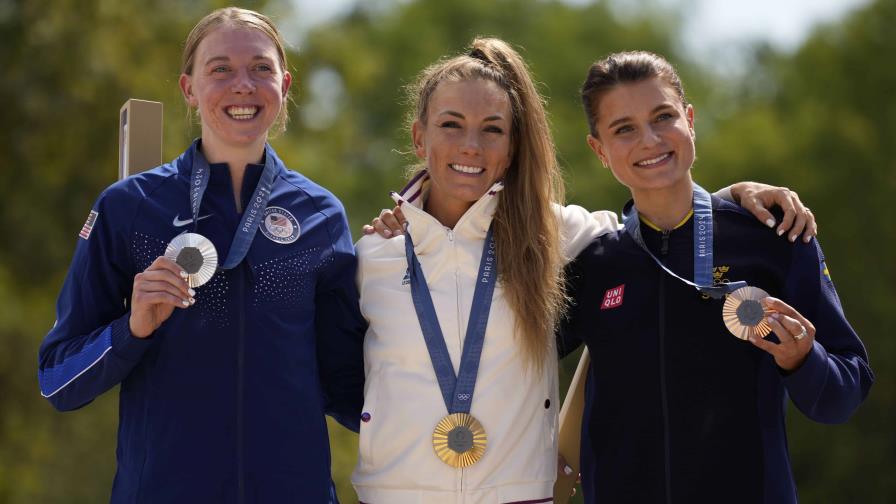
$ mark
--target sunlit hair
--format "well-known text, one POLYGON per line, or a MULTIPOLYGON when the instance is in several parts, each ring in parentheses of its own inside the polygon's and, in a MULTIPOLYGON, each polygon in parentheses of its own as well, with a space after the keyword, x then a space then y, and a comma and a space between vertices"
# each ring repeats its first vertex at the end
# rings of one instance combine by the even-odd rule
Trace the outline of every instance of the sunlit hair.
MULTIPOLYGON (((271 19, 264 15, 254 11, 235 7, 228 7, 215 10, 207 15, 194 26, 185 41, 182 59, 181 73, 193 76, 195 54, 202 40, 216 29, 222 26, 245 28, 258 30, 265 34, 273 43, 277 51, 280 69, 281 73, 286 73, 287 67, 286 54, 282 37, 271 19)), ((271 129, 272 133, 280 133, 284 131, 288 118, 288 96, 284 98, 283 105, 271 129)))
POLYGON ((592 136, 598 137, 597 129, 600 101, 603 95, 619 84, 636 83, 655 78, 661 78, 674 89, 686 108, 688 104, 680 78, 672 65, 664 58, 654 53, 643 51, 613 53, 591 65, 581 91, 581 98, 592 136))
POLYGON ((516 333, 520 336, 523 352, 535 369, 540 371, 553 348, 554 327, 565 306, 566 300, 562 285, 562 264, 559 240, 559 223, 551 204, 564 201, 563 185, 543 101, 521 56, 506 42, 492 38, 476 38, 467 53, 441 61, 425 69, 409 88, 409 98, 416 105, 409 117, 409 126, 415 119, 426 125, 429 104, 433 94, 441 83, 481 79, 494 82, 507 92, 511 104, 512 122, 510 135, 511 162, 504 179, 504 185, 494 217, 494 233, 498 258, 499 275, 507 299, 516 316, 516 333))

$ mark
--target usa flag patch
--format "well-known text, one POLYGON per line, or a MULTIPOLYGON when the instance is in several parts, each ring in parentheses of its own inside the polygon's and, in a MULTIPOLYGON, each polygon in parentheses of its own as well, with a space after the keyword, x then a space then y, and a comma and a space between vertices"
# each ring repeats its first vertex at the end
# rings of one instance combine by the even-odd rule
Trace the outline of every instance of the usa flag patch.
POLYGON ((625 285, 624 284, 610 289, 608 289, 605 293, 600 309, 602 310, 615 308, 622 305, 625 285))
POLYGON ((79 234, 81 239, 88 240, 98 216, 98 211, 92 210, 89 215, 79 234))

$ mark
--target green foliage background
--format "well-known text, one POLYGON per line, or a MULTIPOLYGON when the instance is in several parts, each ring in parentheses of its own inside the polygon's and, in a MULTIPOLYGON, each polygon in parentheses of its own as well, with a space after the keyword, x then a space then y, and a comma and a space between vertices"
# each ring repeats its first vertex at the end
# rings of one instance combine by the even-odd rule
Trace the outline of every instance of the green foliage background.
MULTIPOLYGON (((369 2, 298 41, 289 53, 296 82, 289 130, 272 142, 286 163, 334 191, 346 204, 355 230, 390 203, 386 191, 400 187, 409 141, 403 126, 404 103, 401 89, 418 71, 441 55, 459 52, 475 34, 498 36, 514 43, 528 60, 547 98, 571 200, 590 208, 619 209, 627 194, 596 161, 585 146, 586 127, 576 93, 589 63, 612 50, 647 49, 663 53, 678 66, 697 112, 698 154, 695 175, 705 186, 716 187, 747 178, 794 187, 819 218, 820 236, 846 312, 867 345, 878 380, 868 400, 847 425, 815 425, 794 412, 788 419, 794 469, 803 502, 893 502, 896 496, 896 445, 893 368, 896 309, 893 212, 890 206, 896 185, 896 159, 889 152, 896 139, 896 69, 889 60, 896 51, 896 1, 878 0, 834 24, 821 27, 793 54, 758 45, 750 51, 744 74, 724 75, 725 62, 699 64, 680 48, 683 13, 642 0, 640 9, 622 16, 605 0, 579 6, 550 0, 381 1, 369 2)), ((40 396, 36 380, 36 349, 54 319, 54 301, 70 260, 77 234, 96 195, 116 178, 118 108, 131 96, 165 103, 165 159, 174 158, 199 131, 190 121, 177 89, 181 44, 192 25, 219 1, 0 0, 0 101, 4 110, 0 117, 0 227, 6 231, 0 257, 0 503, 91 503, 107 501, 113 473, 118 395, 110 392, 80 411, 59 415, 40 396)), ((355 501, 348 479, 357 451, 355 436, 332 424, 334 470, 342 501, 355 501)), ((244 2, 272 16, 288 34, 302 14, 286 2, 244 2)), ((564 362, 563 378, 568 381, 576 362, 564 362)))

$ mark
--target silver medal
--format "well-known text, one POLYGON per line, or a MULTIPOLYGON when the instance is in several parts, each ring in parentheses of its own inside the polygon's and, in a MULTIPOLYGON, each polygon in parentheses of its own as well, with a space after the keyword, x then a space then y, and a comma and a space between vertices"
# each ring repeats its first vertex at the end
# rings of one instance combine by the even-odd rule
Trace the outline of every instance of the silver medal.
POLYGON ((210 240, 197 233, 184 233, 174 238, 167 246, 164 256, 174 261, 188 274, 187 278, 189 286, 193 288, 203 285, 213 277, 218 265, 218 257, 216 249, 210 240))

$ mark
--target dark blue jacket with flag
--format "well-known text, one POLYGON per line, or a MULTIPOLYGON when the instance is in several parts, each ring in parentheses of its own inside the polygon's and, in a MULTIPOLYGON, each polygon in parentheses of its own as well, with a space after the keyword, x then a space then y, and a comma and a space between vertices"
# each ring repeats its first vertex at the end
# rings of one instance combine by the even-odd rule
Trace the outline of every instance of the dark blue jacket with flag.
MULTIPOLYGON (((196 305, 176 310, 148 339, 137 339, 129 332, 129 305, 134 276, 155 261, 174 237, 186 231, 197 232, 212 240, 223 263, 240 220, 227 165, 211 165, 211 177, 195 224, 190 209, 189 187, 192 156, 197 154, 197 143, 175 161, 114 184, 100 196, 83 228, 57 306, 57 321, 39 351, 39 380, 42 393, 59 410, 78 409, 120 383, 120 418, 117 453, 118 467, 112 491, 112 503, 214 503, 334 502, 325 412, 356 430, 363 397, 362 341, 365 323, 359 312, 354 281, 356 261, 344 210, 337 198, 303 176, 285 168, 269 146, 265 153, 277 161, 277 173, 264 216, 245 259, 231 270, 219 270, 208 283, 196 289, 196 305)), ((241 194, 244 209, 261 175, 263 165, 248 165, 241 194)))
MULTIPOLYGON (((586 342, 592 359, 586 386, 581 453, 583 494, 588 503, 705 503, 784 504, 798 502, 789 460, 784 419, 787 398, 808 418, 823 423, 845 422, 866 396, 873 380, 865 349, 845 317, 817 241, 790 243, 732 204, 713 198, 714 241, 714 279, 719 282, 743 280, 790 304, 816 326, 816 339, 805 363, 790 375, 777 367, 771 355, 731 334, 722 321, 722 299, 712 299, 667 274, 623 231, 598 237, 568 268, 570 292, 575 301, 557 344, 562 355, 586 342)), ((675 230, 663 232, 640 226, 648 248, 672 271, 685 278, 693 279, 693 222, 693 218, 675 230)))

